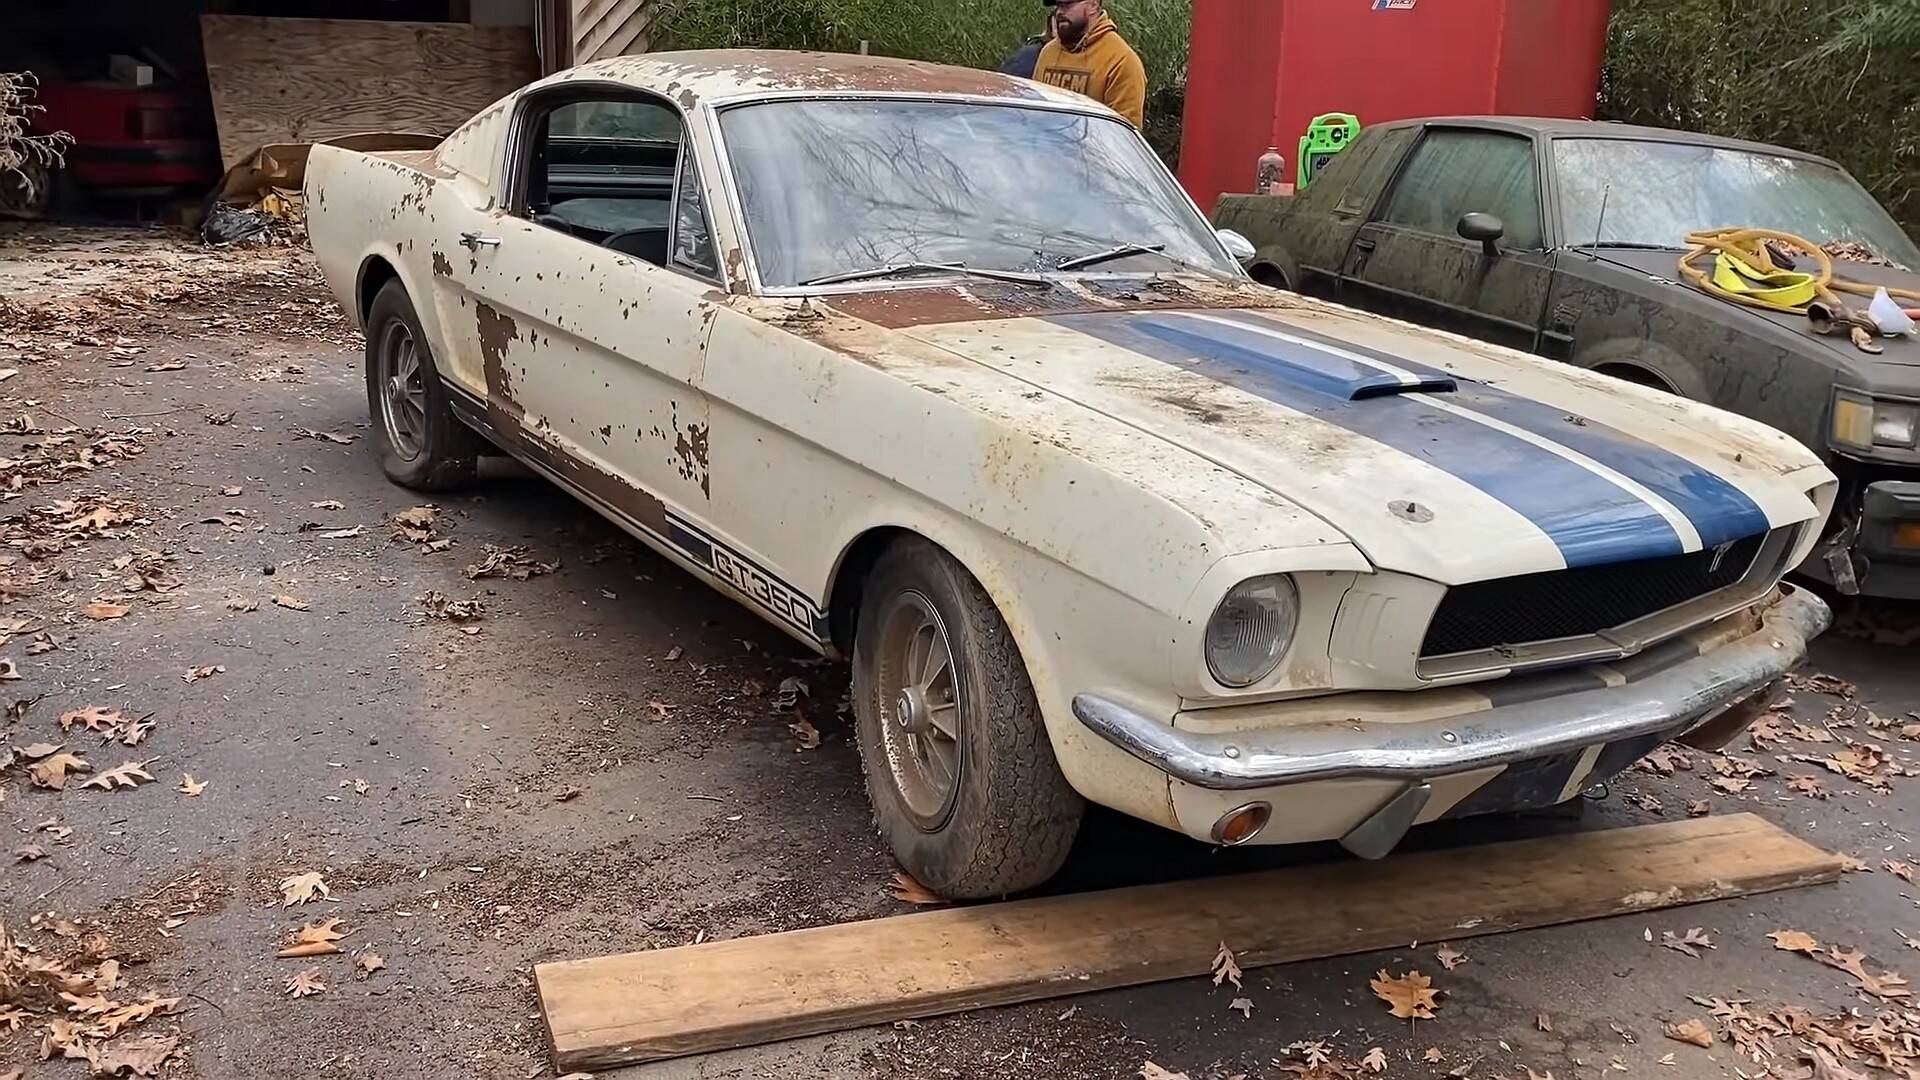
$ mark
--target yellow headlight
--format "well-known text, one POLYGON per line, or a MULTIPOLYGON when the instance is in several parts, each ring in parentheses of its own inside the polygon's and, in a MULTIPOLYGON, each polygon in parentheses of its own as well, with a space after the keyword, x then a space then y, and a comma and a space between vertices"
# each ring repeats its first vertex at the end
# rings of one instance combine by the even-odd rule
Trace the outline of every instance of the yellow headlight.
POLYGON ((1870 401, 1840 395, 1835 398, 1832 412, 1831 437, 1833 442, 1865 449, 1873 446, 1873 407, 1870 401))

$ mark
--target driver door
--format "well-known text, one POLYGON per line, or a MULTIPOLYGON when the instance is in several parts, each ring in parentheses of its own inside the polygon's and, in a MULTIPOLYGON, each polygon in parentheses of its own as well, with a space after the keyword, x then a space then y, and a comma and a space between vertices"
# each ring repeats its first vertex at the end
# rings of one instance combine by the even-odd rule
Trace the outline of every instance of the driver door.
POLYGON ((562 87, 530 98, 516 119, 503 209, 494 211, 471 253, 458 253, 450 269, 472 310, 465 313, 484 372, 489 425, 534 464, 642 528, 664 534, 666 507, 681 507, 704 517, 709 493, 706 454, 709 402, 697 386, 708 340, 707 297, 721 287, 706 219, 704 189, 681 112, 667 100, 634 90, 562 87))
POLYGON ((1535 351, 1551 282, 1553 259, 1543 231, 1538 162, 1532 139, 1520 135, 1472 128, 1428 127, 1371 220, 1356 233, 1342 272, 1342 301, 1394 317, 1529 351, 1535 351), (1499 216, 1505 228, 1494 255, 1456 232, 1461 217, 1471 211, 1499 216))

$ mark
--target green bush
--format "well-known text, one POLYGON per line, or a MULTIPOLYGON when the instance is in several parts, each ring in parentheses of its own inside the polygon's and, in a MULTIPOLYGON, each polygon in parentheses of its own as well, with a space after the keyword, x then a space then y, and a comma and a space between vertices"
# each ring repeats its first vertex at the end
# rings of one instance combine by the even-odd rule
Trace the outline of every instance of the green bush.
MULTIPOLYGON (((941 4, 917 6, 882 0, 668 0, 661 13, 665 48, 750 47, 855 51, 864 40, 872 53, 994 69, 1028 36, 1040 31, 1046 11, 1037 0, 949 0, 941 4)), ((1109 0, 1108 7, 1125 38, 1140 54, 1148 76, 1147 136, 1170 162, 1177 151, 1192 0, 1109 0)))
POLYGON ((1599 115, 1612 119, 1751 139, 1814 152, 1838 161, 1875 194, 1912 235, 1920 236, 1920 0, 1615 0, 1599 115))

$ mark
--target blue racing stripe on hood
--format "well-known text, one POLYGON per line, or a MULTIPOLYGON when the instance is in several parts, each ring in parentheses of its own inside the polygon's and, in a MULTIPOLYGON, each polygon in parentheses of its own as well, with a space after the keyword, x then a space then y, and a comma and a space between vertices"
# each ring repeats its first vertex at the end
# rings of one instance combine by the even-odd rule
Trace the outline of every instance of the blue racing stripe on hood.
MULTIPOLYGON (((1424 377, 1452 376, 1458 387, 1445 400, 1525 430, 1607 466, 1665 499, 1689 519, 1707 547, 1767 531, 1772 526, 1763 510, 1737 486, 1695 463, 1647 441, 1588 418, 1579 424, 1568 421, 1566 411, 1431 365, 1248 312, 1208 313, 1250 325, 1269 328, 1375 359, 1424 377)), ((1330 359, 1343 365, 1353 363, 1337 356, 1330 359)))
POLYGON ((1653 507, 1590 470, 1509 433, 1422 404, 1415 398, 1388 396, 1350 400, 1339 375, 1322 350, 1220 325, 1153 315, 1117 314, 1051 316, 1047 321, 1220 382, 1369 438, 1462 480, 1525 517, 1553 541, 1569 568, 1678 554, 1683 544, 1671 525, 1653 507))

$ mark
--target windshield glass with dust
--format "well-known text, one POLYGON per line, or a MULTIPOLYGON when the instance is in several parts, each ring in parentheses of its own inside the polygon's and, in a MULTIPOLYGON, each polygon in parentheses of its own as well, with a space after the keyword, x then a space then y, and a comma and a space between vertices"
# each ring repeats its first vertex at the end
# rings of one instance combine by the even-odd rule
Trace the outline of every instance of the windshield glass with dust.
POLYGON ((754 257, 764 285, 777 289, 836 274, 915 262, 960 264, 994 270, 1047 271, 1068 260, 1127 244, 1164 245, 1164 250, 1101 261, 1085 273, 1173 272, 1188 268, 1222 276, 1238 276, 1211 232, 1141 139, 1123 122, 1069 112, 962 102, 887 100, 804 100, 732 107, 721 114, 721 127, 754 257))
POLYGON ((1687 232, 1726 227, 1755 227, 1789 232, 1820 244, 1860 244, 1885 259, 1920 269, 1920 249, 1860 185, 1843 171, 1820 162, 1733 149, 1630 139, 1560 138, 1552 144, 1564 226, 1561 242, 1574 246, 1601 243, 1683 248, 1687 232))

